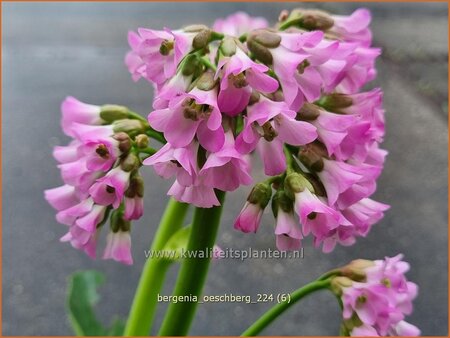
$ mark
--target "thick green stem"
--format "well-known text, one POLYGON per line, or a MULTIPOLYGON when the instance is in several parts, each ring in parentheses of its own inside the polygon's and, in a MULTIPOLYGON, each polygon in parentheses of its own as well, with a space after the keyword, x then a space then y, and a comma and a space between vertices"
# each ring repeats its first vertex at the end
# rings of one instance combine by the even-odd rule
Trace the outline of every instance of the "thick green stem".
POLYGON ((293 292, 290 296, 290 302, 286 301, 278 304, 273 307, 263 315, 255 322, 245 331, 243 332, 241 336, 255 336, 261 332, 265 328, 270 325, 273 321, 285 311, 298 301, 308 295, 318 290, 328 288, 330 284, 330 280, 317 280, 308 284, 297 290, 293 292))
MULTIPOLYGON (((124 333, 125 336, 148 336, 150 331, 157 304, 157 295, 162 288, 166 273, 170 263, 169 261, 161 258, 153 257, 149 257, 145 264, 133 302, 124 333)), ((188 204, 178 202, 171 199, 167 206, 156 233, 150 250, 154 252, 162 250, 166 242, 176 231, 180 229, 188 209, 188 204)))
MULTIPOLYGON (((205 283, 210 261, 210 257, 217 233, 219 225, 225 193, 221 191, 216 191, 221 206, 210 208, 196 208, 195 211, 192 226, 191 233, 187 247, 187 257, 183 260, 173 294, 175 296, 188 296, 200 298, 203 287, 205 283)), ((179 302, 170 304, 167 311, 158 335, 165 336, 182 336, 187 335, 195 314, 197 306, 197 302, 179 302)))

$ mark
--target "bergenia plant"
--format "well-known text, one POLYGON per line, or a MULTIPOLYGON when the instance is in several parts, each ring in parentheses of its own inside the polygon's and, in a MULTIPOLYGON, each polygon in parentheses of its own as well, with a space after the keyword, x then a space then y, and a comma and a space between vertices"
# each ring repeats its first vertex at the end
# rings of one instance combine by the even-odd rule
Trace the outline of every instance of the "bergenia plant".
MULTIPOLYGON (((372 45, 369 10, 359 9, 349 16, 332 15, 323 11, 298 9, 282 12, 276 25, 270 26, 264 18, 254 18, 240 12, 216 21, 212 27, 194 25, 174 30, 167 28, 160 30, 141 28, 128 34, 130 49, 124 60, 133 79, 148 81, 154 89, 153 107, 146 118, 123 106, 88 104, 69 96, 62 102, 62 130, 72 139, 68 145, 55 147, 54 152, 64 185, 45 191, 46 200, 57 210, 56 221, 68 226, 68 232, 60 239, 96 259, 98 238, 106 234, 106 244, 100 257, 128 264, 133 264, 131 241, 132 222, 144 216, 144 182, 140 172, 151 168, 160 176, 173 182, 167 193, 171 198, 151 245, 153 255, 147 260, 123 334, 128 335, 149 335, 168 265, 176 261, 182 264, 172 297, 190 296, 190 301, 170 303, 159 331, 159 335, 187 335, 206 277, 210 258, 223 256, 215 241, 226 192, 231 192, 244 185, 250 187, 248 197, 234 223, 234 228, 244 233, 257 233, 265 209, 271 204, 275 244, 279 251, 300 250, 304 241, 311 241, 317 249, 329 254, 337 245, 348 246, 367 234, 390 206, 371 199, 387 153, 380 146, 385 132, 382 89, 364 90, 364 85, 376 77, 375 61, 382 51, 372 45), (255 182, 252 166, 253 158, 259 158, 266 178, 255 182), (185 226, 184 219, 190 206, 195 208, 190 226, 185 226), (196 254, 184 256, 182 250, 196 254), (199 255, 211 251, 213 255, 199 255)), ((358 336, 419 335, 420 331, 403 319, 412 312, 412 301, 417 295, 417 286, 404 277, 410 266, 399 256, 382 260, 357 260, 344 267, 330 271, 311 283, 289 294, 245 331, 243 335, 256 335, 285 310, 306 295, 321 289, 329 289, 335 294, 342 309, 341 334, 358 336)))

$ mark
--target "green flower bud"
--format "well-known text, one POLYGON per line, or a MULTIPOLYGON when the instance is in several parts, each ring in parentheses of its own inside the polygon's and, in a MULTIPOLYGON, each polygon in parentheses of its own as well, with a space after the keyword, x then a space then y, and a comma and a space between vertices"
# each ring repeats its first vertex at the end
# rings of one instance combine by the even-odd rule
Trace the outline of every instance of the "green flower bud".
POLYGON ((122 170, 123 170, 126 172, 130 172, 134 170, 139 168, 140 162, 139 158, 134 154, 133 153, 129 153, 122 161, 120 165, 122 170))
POLYGON ((135 137, 135 140, 137 147, 143 149, 143 148, 147 148, 149 144, 149 137, 145 134, 140 134, 135 137))
POLYGON ((249 38, 247 41, 247 46, 250 51, 254 54, 256 58, 262 62, 267 65, 271 65, 273 62, 273 58, 268 48, 267 48, 253 39, 249 38))
POLYGON ((320 114, 320 108, 316 105, 311 103, 305 102, 298 113, 297 118, 299 120, 306 121, 310 121, 314 120, 318 118, 320 114))
POLYGON ((190 25, 183 28, 183 31, 186 32, 192 32, 192 33, 196 32, 200 32, 200 31, 209 29, 206 25, 198 24, 193 24, 195 25, 190 25))
POLYGON ((144 132, 146 126, 142 121, 134 119, 121 119, 113 122, 113 129, 115 133, 124 132, 128 134, 135 134, 144 132))
POLYGON ((201 63, 197 56, 198 55, 189 54, 191 55, 186 56, 186 58, 184 62, 181 70, 183 75, 185 76, 189 76, 194 74, 198 72, 201 67, 201 63))
POLYGON ((123 210, 119 209, 115 209, 111 214, 110 223, 110 227, 113 233, 117 233, 119 231, 130 231, 131 225, 132 224, 128 221, 124 220, 123 215, 123 210))
POLYGON ((331 291, 336 295, 340 297, 342 294, 342 288, 352 286, 353 282, 352 280, 346 277, 337 276, 332 279, 330 287, 331 287, 331 291))
POLYGON ((129 111, 127 107, 118 105, 103 105, 102 107, 101 105, 100 118, 103 120, 108 123, 110 123, 116 120, 129 118, 128 117, 128 115, 129 111))
POLYGON ((334 21, 332 17, 326 12, 318 10, 305 10, 301 15, 301 26, 306 29, 311 30, 327 30, 334 26, 334 21))
POLYGON ((258 29, 251 32, 250 35, 249 39, 254 41, 263 46, 269 48, 275 48, 279 46, 281 42, 281 36, 280 36, 275 32, 270 31, 266 29, 258 29))
POLYGON ((285 186, 286 192, 291 199, 294 199, 295 194, 304 191, 304 189, 307 189, 313 192, 314 192, 314 189, 310 182, 301 174, 296 172, 290 172, 286 177, 284 182, 285 186))
POLYGON ((341 113, 340 110, 344 108, 350 107, 353 103, 352 98, 344 94, 337 93, 333 93, 325 96, 320 100, 320 104, 327 110, 332 111, 337 113, 341 113))
POLYGON ((237 47, 234 38, 228 36, 224 38, 219 48, 220 48, 220 50, 224 56, 231 56, 235 54, 236 52, 237 47))
POLYGON ((272 210, 274 217, 277 217, 278 211, 280 207, 284 212, 288 213, 292 211, 293 209, 293 201, 284 190, 278 190, 274 195, 272 201, 272 210))
POLYGON ((217 82, 214 78, 214 74, 211 72, 204 72, 198 80, 197 79, 196 86, 197 88, 204 91, 208 91, 212 89, 216 86, 217 82))
POLYGON ((347 265, 341 268, 340 269, 341 275, 349 278, 354 281, 360 282, 365 280, 366 278, 366 269, 375 265, 373 261, 362 259, 356 259, 358 260, 354 260, 347 265))
POLYGON ((248 202, 253 204, 257 204, 263 209, 267 206, 272 196, 272 189, 269 184, 268 184, 264 182, 260 182, 254 186, 247 199, 248 202))
POLYGON ((207 47, 212 37, 212 32, 209 28, 201 30, 197 33, 193 40, 192 45, 194 49, 201 49, 207 47))

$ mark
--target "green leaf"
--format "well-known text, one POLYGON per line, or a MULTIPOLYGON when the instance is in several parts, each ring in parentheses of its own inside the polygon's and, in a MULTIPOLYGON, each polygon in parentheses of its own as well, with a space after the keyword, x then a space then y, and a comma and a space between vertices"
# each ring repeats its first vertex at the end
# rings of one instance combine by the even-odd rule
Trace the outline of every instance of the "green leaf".
POLYGON ((165 251, 164 258, 171 261, 175 261, 179 259, 182 252, 182 250, 186 250, 191 231, 191 227, 190 225, 180 229, 171 236, 164 246, 163 251, 165 251))
POLYGON ((74 273, 70 278, 69 283, 67 301, 69 316, 72 326, 77 336, 119 336, 123 334, 124 328, 124 322, 118 319, 114 320, 110 328, 104 328, 101 323, 97 319, 93 308, 98 302, 100 298, 97 292, 98 287, 103 284, 105 280, 104 275, 96 271, 91 270, 89 271, 82 271, 74 273))

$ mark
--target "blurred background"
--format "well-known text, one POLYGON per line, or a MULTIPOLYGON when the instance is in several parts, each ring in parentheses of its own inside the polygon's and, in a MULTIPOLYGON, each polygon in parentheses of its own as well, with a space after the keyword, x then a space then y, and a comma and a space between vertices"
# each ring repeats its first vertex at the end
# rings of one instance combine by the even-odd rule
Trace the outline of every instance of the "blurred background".
MULTIPOLYGON (((357 258, 377 259, 403 252, 411 265, 409 278, 419 284, 420 290, 413 315, 407 319, 421 328, 424 335, 448 335, 447 240, 447 132, 448 28, 446 3, 167 3, 2 3, 2 62, 3 239, 3 335, 73 335, 64 312, 67 275, 77 270, 94 269, 104 272, 108 280, 100 290, 102 297, 96 309, 104 323, 109 323, 113 315, 126 316, 145 260, 144 251, 148 247, 167 200, 166 192, 170 184, 155 176, 150 167, 143 171, 146 182, 145 217, 134 225, 132 235, 135 264, 129 267, 108 261, 94 261, 58 240, 66 231, 65 226, 56 223, 53 211, 43 198, 43 189, 59 186, 62 182, 51 154, 52 146, 65 144, 68 140, 59 129, 60 103, 68 94, 93 104, 115 103, 125 105, 145 115, 151 109, 152 89, 147 82, 133 83, 122 61, 127 50, 127 31, 143 26, 159 29, 165 26, 175 28, 194 23, 212 24, 215 19, 242 10, 254 16, 263 16, 274 24, 280 11, 300 6, 321 8, 337 14, 349 14, 357 7, 369 7, 373 14, 374 45, 384 48, 378 63, 379 76, 371 86, 381 86, 385 93, 387 135, 383 146, 390 152, 375 198, 392 206, 382 221, 376 225, 366 239, 360 239, 353 247, 338 247, 332 254, 323 254, 305 241, 305 258, 296 260, 221 260, 213 262, 204 293, 210 295, 229 293, 254 296, 258 293, 284 293, 292 291, 328 270, 357 258)), ((340 322, 340 309, 330 293, 319 293, 295 306, 263 333, 267 335, 337 335, 340 322)), ((221 303, 200 306, 191 331, 192 335, 238 335, 272 305, 221 303)), ((236 249, 275 247, 272 216, 267 214, 257 234, 246 235, 233 230, 233 221, 243 204, 250 188, 242 188, 228 196, 218 240, 220 246, 236 249)), ((176 275, 175 267, 170 272, 164 294, 170 294, 176 275)), ((165 306, 160 306, 155 324, 160 324, 165 306)), ((262 176, 260 169, 256 168, 256 175, 262 176)))

